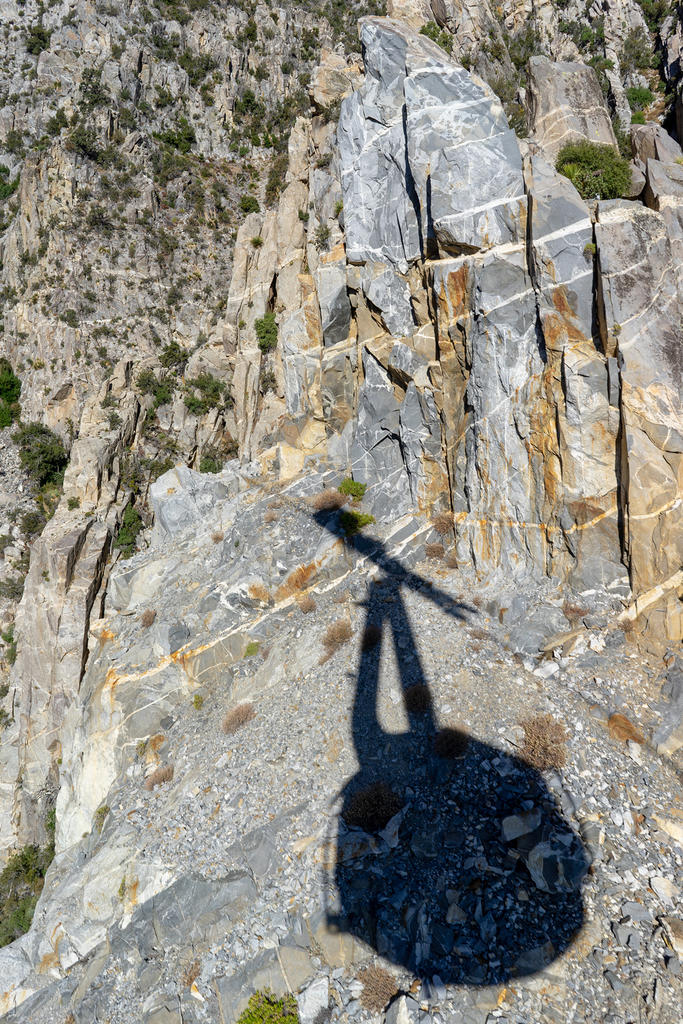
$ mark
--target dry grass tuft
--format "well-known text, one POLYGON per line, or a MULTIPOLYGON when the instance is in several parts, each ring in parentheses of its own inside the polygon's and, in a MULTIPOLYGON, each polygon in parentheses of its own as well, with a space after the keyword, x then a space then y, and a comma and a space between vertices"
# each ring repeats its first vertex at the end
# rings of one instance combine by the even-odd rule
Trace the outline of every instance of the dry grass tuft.
POLYGON ((258 583, 250 586, 248 590, 248 594, 250 598, 266 605, 271 602, 271 596, 269 590, 262 584, 258 583))
POLYGON ((430 543, 425 545, 425 554, 427 559, 440 559, 444 557, 445 551, 444 545, 440 543, 430 543))
POLYGON ((316 571, 316 566, 314 562, 307 565, 301 565, 290 574, 282 585, 278 589, 276 593, 278 600, 282 600, 295 594, 306 586, 316 571))
POLYGON ((147 745, 152 752, 156 755, 166 739, 165 734, 161 733, 156 734, 150 738, 147 745))
POLYGON ((455 552, 448 552, 445 558, 445 563, 448 568, 453 569, 457 568, 459 563, 455 552))
POLYGON ((439 535, 444 536, 452 532, 453 530, 453 520, 452 515, 446 512, 442 512, 434 516, 430 522, 439 535))
POLYGON ((316 610, 316 602, 310 594, 303 594, 297 596, 296 600, 299 608, 305 615, 316 610))
POLYGON ((269 524, 277 520, 277 513, 273 510, 267 510, 264 515, 264 523, 269 524))
POLYGON ((144 784, 146 790, 151 791, 157 786, 165 782, 169 781, 173 778, 174 770, 173 765, 168 764, 158 768, 147 777, 144 784))
POLYGON ((211 540, 215 543, 219 543, 224 540, 224 531, 214 531, 211 535, 211 540))
POLYGON ((382 634, 381 627, 373 623, 369 623, 366 627, 364 631, 361 644, 362 650, 366 652, 372 650, 381 642, 382 634))
POLYGON ((401 800, 385 782, 376 782, 363 789, 356 792, 350 799, 347 806, 341 814, 348 825, 358 827, 367 832, 380 831, 402 808, 403 804, 401 800))
POLYGON ((398 991, 398 986, 393 976, 385 969, 377 965, 371 965, 359 973, 359 979, 362 983, 363 987, 360 997, 361 1004, 367 1009, 375 1013, 381 1013, 398 991))
POLYGON ((468 746, 469 740, 466 734, 458 730, 451 727, 443 727, 434 737, 434 751, 437 756, 446 759, 460 759, 464 757, 468 746))
POLYGON ((255 711, 252 703, 244 703, 229 710, 225 715, 222 722, 222 730, 227 735, 231 735, 250 721, 255 718, 255 711))
POLYGON ((349 499, 349 496, 343 494, 335 488, 327 488, 311 498, 311 502, 316 511, 334 511, 343 507, 349 499))
POLYGON ((189 988, 200 975, 201 971, 199 960, 195 960, 194 962, 188 965, 182 976, 181 981, 183 987, 189 988))
POLYGON ((145 628, 149 628, 154 623, 156 616, 156 610, 152 609, 146 609, 143 613, 140 618, 141 625, 145 628))
POLYGON ((524 746, 521 753, 527 762, 540 771, 560 768, 565 764, 566 756, 566 751, 565 747, 567 736, 564 726, 553 718, 552 714, 546 713, 527 718, 520 722, 525 734, 524 746))
POLYGON ((321 660, 321 663, 328 660, 340 647, 351 639, 353 635, 353 630, 349 619, 338 619, 329 625, 322 642, 325 648, 325 654, 321 660))
POLYGON ((430 710, 432 704, 430 691, 428 686, 421 684, 415 684, 404 690, 404 700, 407 711, 411 713, 424 713, 430 710))

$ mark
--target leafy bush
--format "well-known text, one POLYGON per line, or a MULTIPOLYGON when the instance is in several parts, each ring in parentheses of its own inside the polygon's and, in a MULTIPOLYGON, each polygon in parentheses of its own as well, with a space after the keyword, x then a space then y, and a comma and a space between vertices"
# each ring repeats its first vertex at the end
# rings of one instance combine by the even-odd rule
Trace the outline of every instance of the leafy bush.
POLYGON ((185 154, 189 152, 192 146, 196 141, 196 135, 194 129, 186 118, 180 116, 175 129, 169 129, 161 133, 155 133, 156 138, 178 150, 180 153, 185 154))
POLYGON ((314 241, 316 248, 320 251, 327 247, 330 236, 330 229, 328 225, 319 225, 314 234, 314 241))
POLYGON ((175 369, 178 373, 182 373, 189 358, 187 350, 180 346, 178 342, 174 340, 167 344, 163 349, 159 360, 162 367, 175 369))
POLYGON ((21 391, 21 381, 14 373, 8 360, 0 357, 0 429, 9 426, 19 415, 18 399, 21 391))
POLYGON ((17 190, 19 182, 19 176, 17 175, 13 180, 9 181, 9 170, 7 166, 3 164, 0 164, 0 200, 8 199, 17 190))
POLYGON ((54 846, 52 841, 45 846, 28 845, 10 857, 0 876, 0 946, 8 945, 29 929, 38 898, 43 887, 45 875, 54 855, 54 846))
POLYGON ((347 536, 352 536, 360 532, 365 526, 375 522, 375 518, 371 515, 367 513, 361 513, 357 511, 344 509, 340 514, 339 523, 347 536))
POLYGON ((556 170, 570 179, 584 199, 593 198, 611 199, 621 197, 628 188, 630 181, 630 161, 619 155, 611 146, 594 144, 589 142, 581 142, 567 144, 560 150, 556 162, 556 170))
POLYGON ((13 436, 14 441, 18 444, 21 464, 39 486, 58 482, 68 461, 67 453, 59 436, 47 427, 37 422, 32 422, 19 428, 13 436))
POLYGON ((210 473, 214 474, 220 472, 222 468, 221 462, 217 456, 215 449, 208 449, 201 457, 199 465, 199 473, 210 473))
POLYGON ((278 998, 271 991, 265 990, 252 995, 247 1006, 238 1019, 237 1024, 299 1024, 296 1000, 291 994, 278 998))
POLYGON ((270 312, 265 314, 263 318, 255 320, 255 328, 260 350, 265 353, 270 351, 276 348, 278 339, 278 329, 274 312, 270 312))
POLYGON ((630 106, 633 111, 641 111, 652 103, 655 97, 649 88, 636 86, 626 89, 626 95, 630 106))
POLYGON ((337 489, 341 494, 350 496, 356 500, 360 500, 364 495, 367 489, 367 485, 358 481, 355 481, 349 477, 343 480, 337 489))
POLYGON ((32 25, 29 30, 26 37, 26 47, 28 52, 33 55, 38 55, 45 50, 49 48, 51 33, 41 25, 32 25))
POLYGON ((647 69, 652 67, 655 61, 651 42, 646 32, 641 28, 634 28, 629 32, 624 41, 622 52, 620 56, 621 71, 625 74, 636 69, 647 69))
POLYGON ((95 132, 92 130, 83 126, 77 126, 70 134, 68 138, 67 148, 88 159, 97 161, 101 154, 101 152, 95 132))
POLYGON ((132 505, 128 505, 124 512, 118 533, 114 542, 114 546, 121 549, 123 558, 127 558, 131 557, 135 550, 138 535, 143 527, 142 519, 138 512, 132 505))
POLYGON ((449 54, 452 48, 453 38, 449 33, 443 30, 433 21, 429 21, 420 28, 420 33, 433 41, 449 54))
POLYGON ((187 409, 194 415, 203 415, 212 408, 220 407, 223 387, 217 378, 205 371, 194 378, 187 381, 187 389, 184 398, 184 403, 187 409))
POLYGON ((260 212, 260 207, 258 201, 254 196, 245 193, 240 200, 240 210, 244 213, 260 212))

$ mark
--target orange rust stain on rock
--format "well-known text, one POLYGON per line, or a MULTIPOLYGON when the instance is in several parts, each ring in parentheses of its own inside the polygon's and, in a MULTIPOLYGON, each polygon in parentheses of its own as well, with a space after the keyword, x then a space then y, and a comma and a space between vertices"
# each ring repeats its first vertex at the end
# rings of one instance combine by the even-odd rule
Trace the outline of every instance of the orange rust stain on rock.
POLYGON ((613 713, 608 720, 608 730, 613 739, 623 742, 630 740, 639 744, 644 742, 643 736, 627 717, 619 713, 613 713))

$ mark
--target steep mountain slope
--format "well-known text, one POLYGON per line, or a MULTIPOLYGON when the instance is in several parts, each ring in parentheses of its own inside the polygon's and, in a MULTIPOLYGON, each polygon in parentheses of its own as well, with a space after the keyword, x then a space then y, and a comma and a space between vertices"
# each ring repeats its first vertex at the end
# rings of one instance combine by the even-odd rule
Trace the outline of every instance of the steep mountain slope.
POLYGON ((680 106, 680 21, 663 6, 623 3, 597 8, 409 2, 359 21, 369 7, 170 5, 16 7, 9 3, 0 134, 7 181, 0 251, 5 302, 0 373, 2 554, 11 574, 1 592, 7 678, 0 759, 0 841, 6 857, 2 1000, 10 1020, 235 1021, 254 990, 295 993, 301 1022, 367 1017, 372 1006, 358 970, 378 961, 394 980, 387 1020, 486 1020, 493 1010, 520 1020, 655 1019, 674 1024, 678 1002, 680 822, 672 808, 681 756, 682 500, 683 154, 673 133, 680 106), (369 791, 382 805, 368 817, 353 801, 369 791))

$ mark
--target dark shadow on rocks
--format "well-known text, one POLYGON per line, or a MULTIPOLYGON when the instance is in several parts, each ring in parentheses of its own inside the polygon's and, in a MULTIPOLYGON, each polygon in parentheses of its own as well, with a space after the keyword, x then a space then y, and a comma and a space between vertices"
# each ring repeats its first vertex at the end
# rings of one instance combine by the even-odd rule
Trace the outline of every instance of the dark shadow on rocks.
MULTIPOLYGON (((425 597, 459 620, 474 612, 404 567, 375 540, 361 535, 345 539, 354 550, 385 568, 386 580, 369 584, 365 630, 357 676, 352 725, 359 770, 344 789, 340 815, 335 822, 336 862, 328 893, 327 923, 363 940, 390 961, 424 979, 437 979, 446 984, 490 985, 539 971, 568 947, 583 921, 581 882, 590 864, 580 837, 563 815, 540 774, 527 763, 452 727, 439 728, 411 626, 400 592, 405 586, 421 590, 425 597), (376 717, 381 649, 391 642, 395 643, 409 731, 396 735, 385 732, 376 717)), ((320 513, 317 520, 339 535, 338 516, 320 513)))

